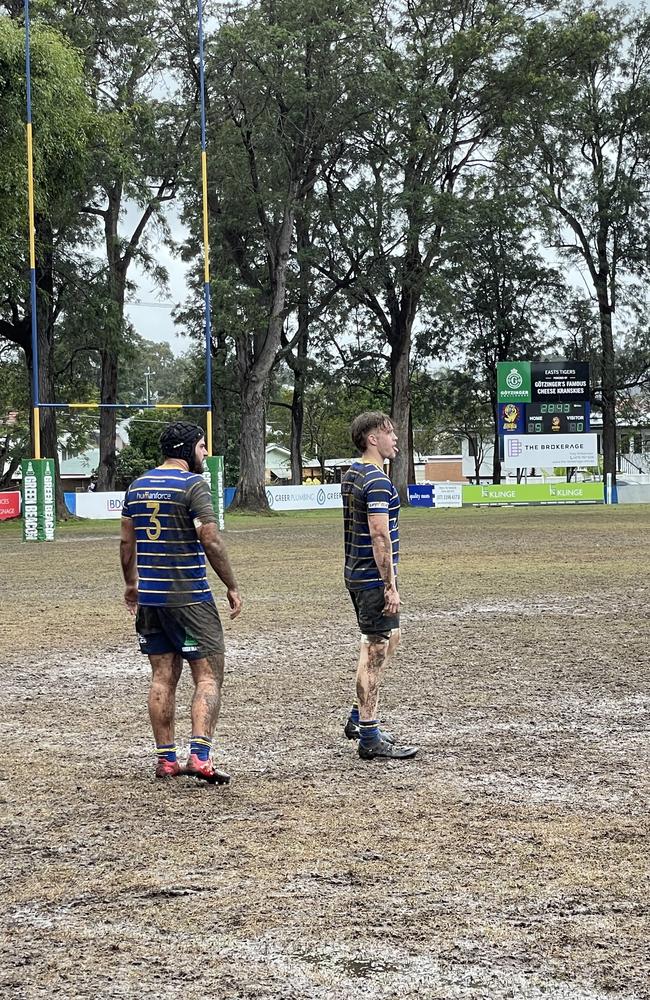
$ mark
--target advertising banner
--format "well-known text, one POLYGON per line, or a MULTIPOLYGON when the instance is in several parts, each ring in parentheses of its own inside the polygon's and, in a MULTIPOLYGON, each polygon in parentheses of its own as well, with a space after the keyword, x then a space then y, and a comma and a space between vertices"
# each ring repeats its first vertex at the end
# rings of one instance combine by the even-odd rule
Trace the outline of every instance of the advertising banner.
POLYGON ((561 467, 594 467, 598 465, 597 436, 594 432, 584 434, 547 434, 513 435, 504 438, 504 454, 502 464, 503 468, 510 469, 561 467))
POLYGON ((508 484, 477 486, 463 485, 463 504, 482 504, 578 503, 604 503, 604 488, 602 482, 585 483, 508 484))
POLYGON ((532 402, 542 402, 552 400, 585 401, 589 399, 589 363, 559 360, 552 362, 532 363, 531 380, 532 402))
POLYGON ((205 467, 204 478, 207 482, 211 492, 213 505, 217 518, 218 526, 221 531, 225 529, 224 510, 224 460, 222 456, 208 456, 205 460, 205 467))
POLYGON ((408 485, 408 491, 409 503, 413 506, 439 508, 462 507, 463 501, 463 483, 439 483, 434 484, 408 485))
POLYGON ((525 433, 525 405, 522 403, 500 403, 498 408, 499 424, 499 435, 516 433, 521 434, 525 433))
POLYGON ((497 400, 498 404, 513 403, 526 403, 531 402, 531 362, 497 362, 497 400))
POLYGON ((422 485, 408 485, 408 498, 410 506, 425 507, 433 507, 432 485, 424 484, 422 485))
POLYGON ((55 516, 54 459, 26 459, 21 462, 22 479, 23 541, 47 541, 54 540, 55 532, 55 516))
POLYGON ((21 509, 21 495, 19 490, 13 491, 0 491, 0 520, 4 520, 19 517, 21 509))
POLYGON ((275 511, 281 511, 315 509, 329 509, 342 507, 341 489, 340 484, 327 484, 318 486, 298 486, 266 487, 266 494, 270 508, 275 511))
POLYGON ((463 501, 462 496, 463 484, 459 483, 439 483, 433 485, 432 491, 433 506, 437 508, 458 508, 462 507, 463 501))
POLYGON ((82 518, 97 519, 120 518, 124 499, 125 491, 119 492, 105 492, 65 493, 64 498, 67 506, 71 513, 82 518))

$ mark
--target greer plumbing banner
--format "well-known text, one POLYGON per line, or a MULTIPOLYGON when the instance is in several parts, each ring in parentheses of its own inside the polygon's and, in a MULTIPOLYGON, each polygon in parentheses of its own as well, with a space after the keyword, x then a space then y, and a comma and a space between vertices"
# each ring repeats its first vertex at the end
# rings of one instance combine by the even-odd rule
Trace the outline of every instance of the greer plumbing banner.
POLYGON ((54 540, 55 532, 55 524, 54 459, 29 459, 21 461, 23 512, 23 541, 39 541, 54 540))
POLYGON ((303 510, 308 509, 329 509, 342 507, 341 489, 340 484, 329 484, 318 486, 300 486, 266 487, 266 495, 270 508, 275 511, 303 510))
POLYGON ((511 435, 504 437, 504 455, 501 466, 506 469, 545 468, 552 466, 567 467, 593 467, 598 466, 597 435, 593 433, 565 434, 552 434, 511 435))
POLYGON ((602 482, 587 483, 508 484, 490 485, 479 486, 463 485, 463 503, 467 505, 498 504, 565 503, 604 503, 604 488, 602 482))

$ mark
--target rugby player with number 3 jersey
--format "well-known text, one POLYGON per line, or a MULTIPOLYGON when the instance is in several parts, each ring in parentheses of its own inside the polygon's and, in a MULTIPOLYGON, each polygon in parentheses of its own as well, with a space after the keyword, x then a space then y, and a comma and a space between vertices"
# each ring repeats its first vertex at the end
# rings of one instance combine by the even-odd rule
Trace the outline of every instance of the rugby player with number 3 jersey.
POLYGON ((206 575, 206 558, 225 586, 232 619, 240 615, 242 600, 224 543, 219 532, 208 486, 201 473, 207 452, 203 430, 195 424, 177 422, 167 427, 160 436, 163 463, 136 479, 127 490, 122 512, 120 558, 125 584, 125 604, 134 618, 141 651, 149 657, 153 674, 147 703, 156 745, 156 777, 164 778, 187 774, 214 784, 228 784, 230 775, 215 768, 211 757, 212 741, 220 709, 224 667, 224 641, 223 630, 206 575), (178 761, 175 740, 175 700, 184 658, 189 663, 195 687, 191 708, 192 732, 189 757, 183 768, 178 761))

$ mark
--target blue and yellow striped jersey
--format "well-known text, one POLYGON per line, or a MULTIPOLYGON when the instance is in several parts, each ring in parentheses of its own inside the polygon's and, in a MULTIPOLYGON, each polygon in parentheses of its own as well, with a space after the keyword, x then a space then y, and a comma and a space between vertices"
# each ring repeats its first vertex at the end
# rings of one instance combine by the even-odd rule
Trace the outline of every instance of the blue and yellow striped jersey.
POLYGON ((345 585, 350 590, 370 589, 381 586, 383 582, 374 559, 367 515, 388 513, 389 527, 392 545, 393 563, 396 575, 399 552, 399 532, 398 523, 400 504, 398 493, 388 476, 374 464, 355 461, 342 480, 341 488, 344 515, 345 585))
POLYGON ((205 555, 194 526, 194 518, 200 518, 203 523, 216 522, 209 488, 202 476, 177 469, 156 468, 135 480, 126 492, 122 515, 131 519, 135 530, 138 578, 138 603, 142 605, 181 606, 213 600, 207 579, 205 555))

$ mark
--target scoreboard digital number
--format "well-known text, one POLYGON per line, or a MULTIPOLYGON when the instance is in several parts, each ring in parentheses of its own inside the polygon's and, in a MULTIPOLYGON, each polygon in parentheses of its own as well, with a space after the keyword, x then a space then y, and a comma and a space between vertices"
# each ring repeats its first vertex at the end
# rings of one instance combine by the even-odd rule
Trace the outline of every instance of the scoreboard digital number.
POLYGON ((550 401, 546 403, 531 403, 526 406, 526 433, 530 434, 541 433, 585 433, 588 429, 585 403, 575 402, 550 401))

